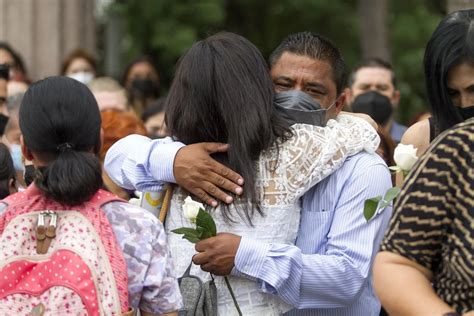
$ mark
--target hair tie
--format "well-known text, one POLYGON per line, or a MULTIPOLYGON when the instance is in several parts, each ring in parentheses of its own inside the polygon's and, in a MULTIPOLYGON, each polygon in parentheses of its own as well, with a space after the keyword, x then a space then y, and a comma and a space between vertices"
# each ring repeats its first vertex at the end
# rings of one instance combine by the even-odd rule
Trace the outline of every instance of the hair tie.
POLYGON ((71 143, 65 142, 67 143, 63 143, 57 146, 57 152, 58 150, 61 154, 62 153, 66 151, 75 149, 74 148, 74 145, 71 143))

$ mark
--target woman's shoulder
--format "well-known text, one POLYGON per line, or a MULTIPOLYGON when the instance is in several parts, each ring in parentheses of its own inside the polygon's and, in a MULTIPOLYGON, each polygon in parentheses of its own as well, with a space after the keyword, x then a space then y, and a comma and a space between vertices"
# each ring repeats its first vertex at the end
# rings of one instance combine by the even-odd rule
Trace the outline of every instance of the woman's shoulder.
POLYGON ((414 124, 408 128, 406 132, 402 135, 401 143, 407 145, 411 144, 418 149, 417 154, 419 157, 428 149, 430 142, 430 124, 428 119, 425 119, 414 124))

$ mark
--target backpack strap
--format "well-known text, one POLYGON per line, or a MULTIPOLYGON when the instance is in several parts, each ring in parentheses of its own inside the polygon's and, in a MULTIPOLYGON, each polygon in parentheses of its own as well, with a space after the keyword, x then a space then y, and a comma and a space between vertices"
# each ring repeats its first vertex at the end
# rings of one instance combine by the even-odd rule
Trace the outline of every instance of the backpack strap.
POLYGON ((170 183, 165 186, 166 188, 165 195, 163 201, 162 206, 159 213, 159 220, 164 224, 165 221, 169 210, 174 189, 174 185, 170 183))

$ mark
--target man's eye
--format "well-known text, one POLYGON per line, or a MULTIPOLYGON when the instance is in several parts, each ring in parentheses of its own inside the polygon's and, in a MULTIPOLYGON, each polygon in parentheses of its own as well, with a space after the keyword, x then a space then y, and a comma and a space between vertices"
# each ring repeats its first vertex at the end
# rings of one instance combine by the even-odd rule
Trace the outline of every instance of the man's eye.
POLYGON ((323 94, 320 90, 311 88, 307 89, 306 88, 306 93, 310 94, 311 95, 319 95, 323 94))
POLYGON ((448 89, 447 91, 449 96, 453 97, 457 95, 458 94, 460 93, 456 90, 448 89))
POLYGON ((286 90, 290 90, 292 88, 290 84, 286 83, 275 83, 275 88, 278 90, 282 91, 286 90))

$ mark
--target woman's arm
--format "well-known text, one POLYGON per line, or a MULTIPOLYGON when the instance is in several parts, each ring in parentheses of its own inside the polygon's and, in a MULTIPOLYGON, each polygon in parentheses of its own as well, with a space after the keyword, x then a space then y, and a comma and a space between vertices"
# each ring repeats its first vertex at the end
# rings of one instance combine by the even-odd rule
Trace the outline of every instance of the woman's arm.
POLYGON ((436 295, 432 287, 431 282, 432 275, 431 271, 417 263, 400 255, 386 251, 378 253, 376 258, 373 270, 374 276, 374 285, 376 292, 383 306, 391 316, 430 315, 443 315, 444 313, 453 312, 454 310, 436 295))
POLYGON ((430 132, 429 121, 427 118, 426 120, 420 121, 409 127, 402 137, 401 143, 407 145, 411 144, 418 149, 417 156, 420 157, 425 153, 428 148, 430 144, 430 132))

